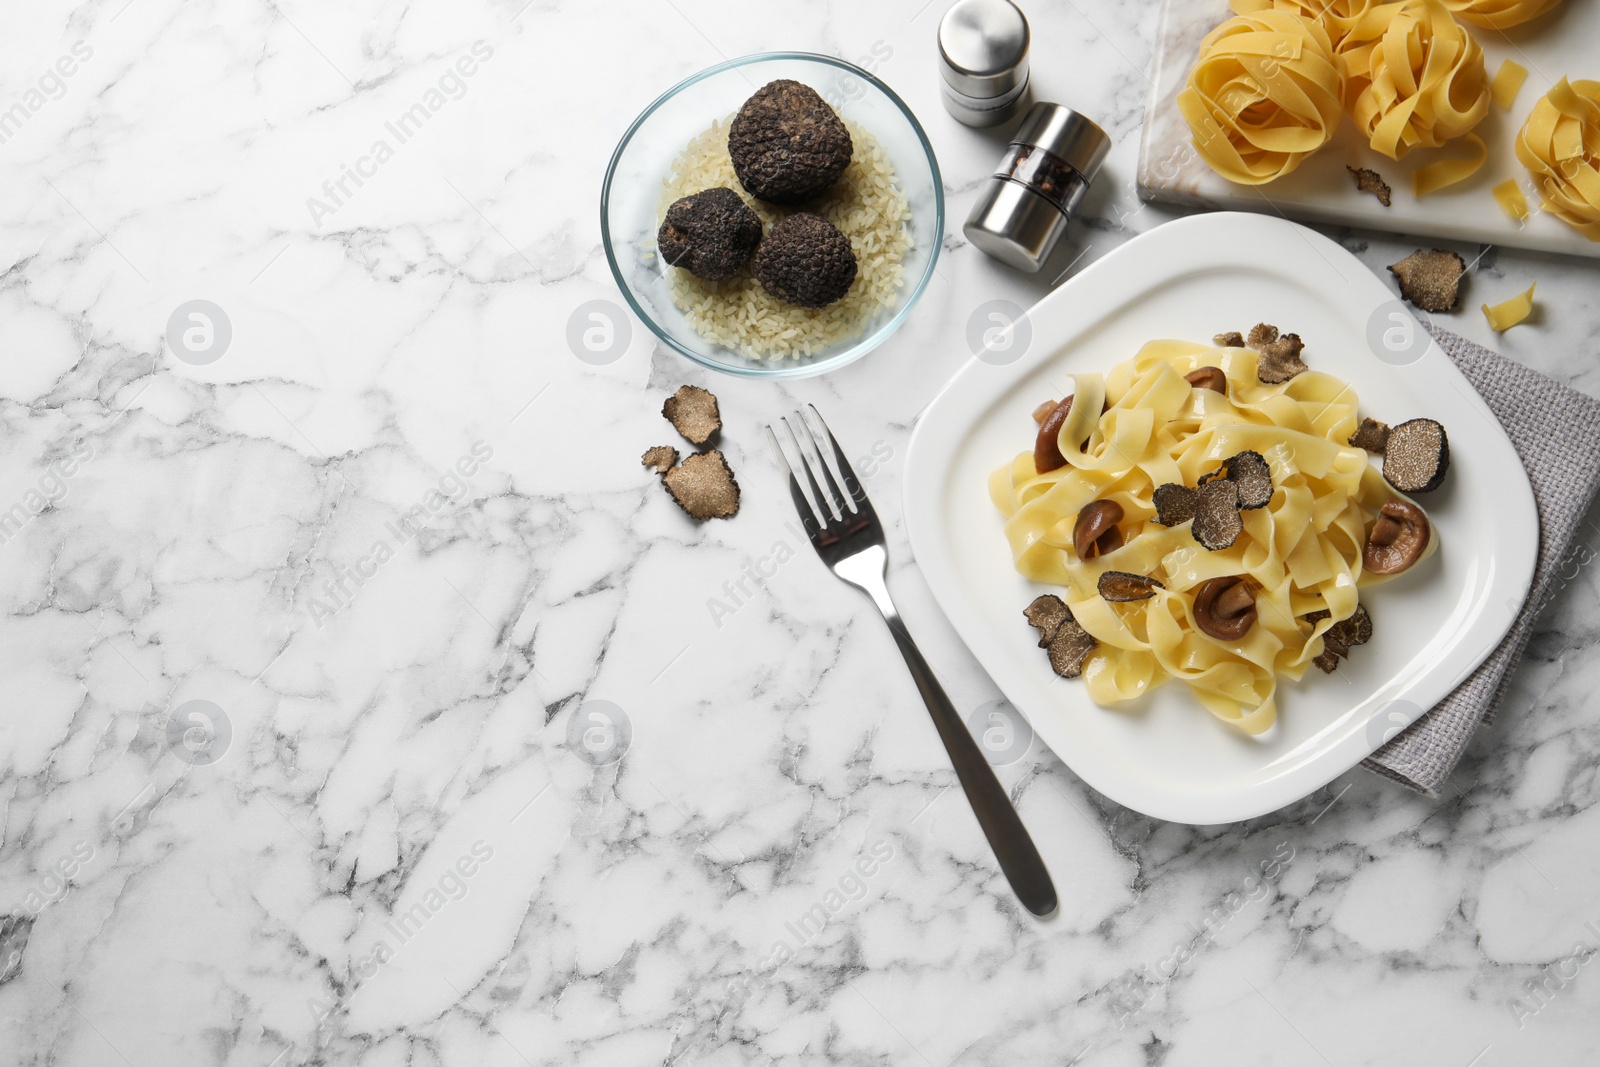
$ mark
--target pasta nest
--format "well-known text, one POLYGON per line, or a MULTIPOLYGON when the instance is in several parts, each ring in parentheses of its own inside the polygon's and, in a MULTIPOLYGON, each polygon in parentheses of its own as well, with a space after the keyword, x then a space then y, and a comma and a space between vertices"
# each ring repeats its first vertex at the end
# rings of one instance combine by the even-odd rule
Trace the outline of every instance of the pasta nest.
POLYGON ((1458 17, 1480 26, 1501 29, 1521 24, 1541 15, 1558 5, 1561 0, 1443 0, 1446 6, 1458 17))
POLYGON ((1583 80, 1571 84, 1564 78, 1536 103, 1516 139, 1516 155, 1531 173, 1545 208, 1583 233, 1589 240, 1600 240, 1600 82, 1583 80))
POLYGON ((1193 134, 1195 149, 1223 177, 1240 184, 1263 185, 1294 170, 1305 158, 1322 147, 1333 136, 1341 116, 1343 74, 1327 31, 1319 23, 1294 11, 1272 9, 1230 18, 1204 37, 1197 62, 1177 103, 1193 134))
POLYGON ((1487 115, 1492 94, 1481 48, 1439 0, 1407 0, 1402 4, 1375 8, 1371 17, 1386 20, 1381 35, 1368 46, 1362 43, 1342 53, 1346 76, 1345 90, 1353 120, 1373 149, 1397 161, 1415 148, 1436 148, 1473 130, 1487 115))
POLYGON ((1364 43, 1369 44, 1380 35, 1387 18, 1372 13, 1396 5, 1378 0, 1230 0, 1230 8, 1235 14, 1246 15, 1268 10, 1282 10, 1295 12, 1321 25, 1328 35, 1335 54, 1364 43))

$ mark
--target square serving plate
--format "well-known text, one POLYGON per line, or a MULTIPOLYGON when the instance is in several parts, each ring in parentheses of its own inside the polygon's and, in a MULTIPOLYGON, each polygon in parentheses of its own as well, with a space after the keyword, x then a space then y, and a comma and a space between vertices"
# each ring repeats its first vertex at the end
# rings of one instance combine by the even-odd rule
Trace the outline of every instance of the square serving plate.
POLYGON ((920 417, 909 448, 904 493, 909 542, 932 591, 959 635, 1040 738, 1082 779, 1120 804, 1165 820, 1195 824, 1229 823, 1269 812, 1310 794, 1356 764, 1455 688, 1500 642, 1527 597, 1539 544, 1537 512, 1527 474, 1503 430, 1465 378, 1382 281, 1336 243, 1285 219, 1239 213, 1212 213, 1176 220, 1135 238, 1083 271, 991 339, 987 349, 958 372, 920 417), (1362 594, 1374 620, 1374 636, 1330 676, 1311 669, 1302 681, 1279 684, 1277 725, 1262 737, 1250 738, 1214 718, 1175 681, 1124 710, 1098 707, 1078 682, 1055 677, 1021 611, 1046 588, 1018 575, 985 482, 991 471, 1033 445, 1032 409, 1042 400, 1067 395, 1072 373, 1105 371, 1157 337, 1209 340, 1217 332, 1248 329, 1259 321, 1301 334, 1308 365, 1346 380, 1358 393, 1362 413, 1392 424, 1416 417, 1436 418, 1450 435, 1451 470, 1441 489, 1420 497, 1440 540, 1439 551, 1410 572, 1362 594))

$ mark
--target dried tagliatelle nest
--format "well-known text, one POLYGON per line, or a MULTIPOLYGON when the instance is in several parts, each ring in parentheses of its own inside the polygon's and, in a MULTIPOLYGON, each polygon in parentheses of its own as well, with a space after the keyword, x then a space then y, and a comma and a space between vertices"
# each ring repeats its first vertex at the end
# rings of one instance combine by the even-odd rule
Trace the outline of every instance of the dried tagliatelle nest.
POLYGON ((1568 82, 1564 77, 1534 106, 1516 139, 1516 156, 1531 173, 1544 207, 1592 241, 1600 241, 1600 81, 1568 82))

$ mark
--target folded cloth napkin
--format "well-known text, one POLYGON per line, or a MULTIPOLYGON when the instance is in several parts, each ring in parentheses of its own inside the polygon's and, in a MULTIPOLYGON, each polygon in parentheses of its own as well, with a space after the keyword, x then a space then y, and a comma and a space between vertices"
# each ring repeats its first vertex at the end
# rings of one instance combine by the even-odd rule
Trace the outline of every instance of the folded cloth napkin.
POLYGON ((1555 579, 1600 483, 1600 402, 1454 334, 1430 326, 1435 340, 1465 375, 1500 422, 1528 471, 1539 513, 1541 540, 1533 582, 1526 602, 1503 642, 1458 688, 1362 763, 1368 769, 1427 795, 1434 796, 1464 752, 1476 728, 1491 717, 1531 635, 1535 619, 1557 587, 1555 579))

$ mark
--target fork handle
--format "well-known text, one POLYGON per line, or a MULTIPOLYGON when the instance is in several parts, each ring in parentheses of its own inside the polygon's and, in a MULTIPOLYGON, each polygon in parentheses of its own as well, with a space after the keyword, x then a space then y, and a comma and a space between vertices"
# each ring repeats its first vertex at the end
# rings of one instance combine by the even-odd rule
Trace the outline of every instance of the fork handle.
POLYGON ((868 592, 877 603, 923 698, 971 806, 1001 868, 1021 902, 1033 915, 1046 916, 1057 908, 1057 895, 1045 864, 1005 790, 904 625, 885 588, 882 602, 872 589, 868 592))

